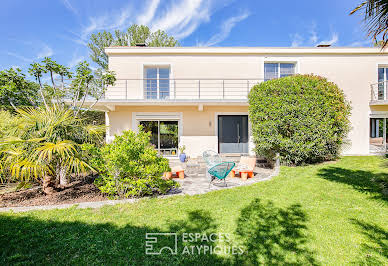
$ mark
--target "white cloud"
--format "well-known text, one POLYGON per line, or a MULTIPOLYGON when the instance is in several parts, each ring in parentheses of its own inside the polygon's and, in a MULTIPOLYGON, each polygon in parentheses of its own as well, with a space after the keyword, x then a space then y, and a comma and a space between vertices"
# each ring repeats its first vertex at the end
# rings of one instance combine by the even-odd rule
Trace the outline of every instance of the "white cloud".
POLYGON ((304 40, 304 39, 300 34, 296 33, 291 35, 292 41, 291 47, 298 47, 302 45, 304 40))
POLYGON ((80 38, 80 42, 86 40, 90 34, 96 31, 103 30, 110 30, 121 29, 126 26, 130 25, 132 21, 130 20, 131 10, 130 6, 122 9, 118 12, 114 12, 107 14, 101 16, 89 17, 89 23, 81 28, 81 34, 74 34, 80 38))
MULTIPOLYGON (((137 7, 136 10, 130 5, 127 6, 117 11, 117 9, 103 14, 98 14, 90 17, 86 17, 87 23, 81 26, 78 32, 69 31, 72 36, 66 39, 85 46, 88 38, 94 32, 103 30, 112 31, 118 29, 122 30, 134 23, 148 25, 153 32, 159 29, 166 31, 177 39, 183 39, 191 34, 202 24, 210 21, 211 14, 219 7, 224 7, 230 4, 230 1, 204 0, 171 0, 167 6, 162 6, 160 0, 147 0, 142 7, 137 7)), ((63 0, 65 5, 69 4, 72 7, 68 0, 63 0)))
POLYGON ((69 0, 62 0, 63 5, 70 11, 74 14, 77 15, 78 15, 78 10, 74 8, 72 4, 71 4, 69 0))
POLYGON ((317 29, 317 24, 313 21, 311 24, 306 26, 304 31, 303 32, 303 33, 298 32, 290 35, 291 43, 291 47, 306 46, 310 46, 325 45, 323 44, 329 45, 333 45, 337 44, 339 40, 339 36, 337 32, 331 27, 330 28, 330 32, 332 32, 330 38, 326 39, 322 38, 317 29))
POLYGON ((179 39, 183 39, 193 33, 197 29, 199 25, 210 20, 211 10, 210 0, 184 0, 179 3, 174 2, 170 6, 163 14, 163 15, 155 19, 151 26, 151 30, 154 31, 160 29, 168 32, 176 38, 179 39))
POLYGON ((155 15, 155 13, 159 5, 160 1, 161 0, 150 0, 149 3, 146 4, 144 9, 144 13, 140 14, 139 15, 137 18, 137 24, 142 25, 147 25, 151 22, 155 15))
POLYGON ((19 54, 11 52, 7 52, 6 54, 10 56, 14 57, 20 60, 26 62, 30 62, 34 60, 32 58, 28 58, 19 54))
POLYGON ((76 66, 76 65, 82 61, 86 60, 85 59, 85 56, 82 55, 78 56, 77 57, 76 53, 74 53, 71 60, 68 63, 68 67, 72 68, 76 66))
POLYGON ((43 44, 43 46, 39 53, 38 53, 36 57, 37 59, 41 59, 43 58, 52 56, 54 53, 54 52, 51 47, 50 48, 47 44, 43 44))
POLYGON ((316 23, 314 22, 313 21, 311 27, 310 31, 310 35, 309 42, 313 45, 315 45, 318 41, 318 35, 316 29, 316 23))
POLYGON ((335 33, 332 33, 331 39, 327 40, 324 40, 317 44, 320 45, 333 45, 337 43, 339 39, 339 38, 338 34, 334 32, 335 33))
POLYGON ((208 41, 204 43, 200 43, 199 46, 212 46, 217 44, 225 40, 229 35, 234 26, 238 23, 244 20, 250 15, 249 12, 245 11, 239 15, 231 17, 224 21, 221 26, 221 31, 211 37, 208 41))

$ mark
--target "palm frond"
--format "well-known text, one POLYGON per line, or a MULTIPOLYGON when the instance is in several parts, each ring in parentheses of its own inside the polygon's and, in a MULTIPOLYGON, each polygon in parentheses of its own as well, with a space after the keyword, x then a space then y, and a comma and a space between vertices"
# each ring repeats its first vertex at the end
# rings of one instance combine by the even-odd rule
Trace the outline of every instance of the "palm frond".
POLYGON ((51 170, 50 169, 47 165, 43 164, 42 163, 35 160, 30 160, 27 158, 24 159, 13 163, 10 166, 11 175, 19 179, 26 181, 30 180, 32 178, 38 179, 43 176, 47 174, 51 174, 51 170))
POLYGON ((372 37, 375 43, 382 43, 381 48, 384 49, 388 44, 388 0, 369 0, 363 2, 353 10, 349 14, 354 14, 360 11, 364 11, 364 19, 366 24, 368 36, 372 37), (378 41, 379 38, 382 41, 378 41))
POLYGON ((61 157, 67 158, 73 156, 76 151, 75 145, 76 145, 74 142, 67 140, 63 141, 56 143, 45 142, 42 146, 37 148, 36 151, 38 154, 38 160, 47 161, 51 161, 53 158, 53 154, 57 154, 61 157))

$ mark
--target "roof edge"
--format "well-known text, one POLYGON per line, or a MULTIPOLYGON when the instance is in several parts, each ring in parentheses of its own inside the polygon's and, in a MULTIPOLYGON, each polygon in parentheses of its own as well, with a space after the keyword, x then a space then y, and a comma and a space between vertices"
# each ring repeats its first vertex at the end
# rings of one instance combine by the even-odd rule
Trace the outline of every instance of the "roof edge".
POLYGON ((387 50, 381 50, 381 48, 375 47, 298 47, 139 47, 117 46, 105 48, 105 52, 109 55, 122 54, 387 54, 387 50))

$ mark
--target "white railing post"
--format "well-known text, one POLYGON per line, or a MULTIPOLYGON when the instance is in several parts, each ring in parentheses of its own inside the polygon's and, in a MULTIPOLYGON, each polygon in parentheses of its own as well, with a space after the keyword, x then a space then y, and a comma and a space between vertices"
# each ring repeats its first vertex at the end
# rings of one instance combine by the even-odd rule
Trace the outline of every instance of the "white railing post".
POLYGON ((222 80, 222 84, 223 94, 223 99, 225 99, 225 87, 224 84, 225 86, 224 81, 226 80, 222 80))
POLYGON ((128 80, 125 80, 125 99, 128 100, 128 80))
POLYGON ((176 81, 174 78, 174 101, 176 98, 176 81))
POLYGON ((200 100, 201 94, 201 89, 200 84, 200 80, 198 80, 198 95, 200 100))

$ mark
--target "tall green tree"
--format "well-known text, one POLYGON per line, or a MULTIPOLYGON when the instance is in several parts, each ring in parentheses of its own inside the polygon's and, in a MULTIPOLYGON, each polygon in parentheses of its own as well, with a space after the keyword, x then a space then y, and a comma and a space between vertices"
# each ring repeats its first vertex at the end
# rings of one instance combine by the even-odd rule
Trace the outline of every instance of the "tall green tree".
POLYGON ((13 108, 10 106, 34 106, 39 104, 39 100, 38 93, 39 87, 37 83, 29 81, 26 78, 19 68, 12 68, 0 71, 0 103, 1 107, 6 109, 13 108))
POLYGON ((116 30, 113 34, 105 30, 91 35, 90 40, 88 44, 90 51, 90 56, 92 60, 104 69, 108 69, 108 58, 104 50, 106 47, 115 46, 133 46, 139 43, 143 43, 147 46, 152 47, 170 47, 179 46, 179 42, 173 37, 168 35, 166 32, 159 30, 152 32, 147 26, 135 24, 131 26, 125 31, 116 30))
POLYGON ((57 63, 50 58, 46 58, 39 63, 33 63, 29 69, 29 73, 35 78, 39 86, 39 94, 46 109, 50 106, 61 109, 65 108, 72 110, 77 117, 81 112, 90 111, 94 106, 103 96, 108 86, 113 85, 116 79, 115 74, 111 71, 99 69, 93 72, 89 65, 86 61, 80 62, 76 67, 75 73, 72 72, 66 67, 57 63), (42 83, 45 78, 49 79, 49 83, 42 83), (90 101, 86 107, 86 99, 90 101))
POLYGON ((374 42, 379 44, 377 45, 383 49, 388 46, 388 0, 369 0, 363 2, 353 10, 352 10, 350 14, 354 14, 357 13, 362 12, 364 16, 364 20, 367 28, 368 36, 372 37, 374 42))

